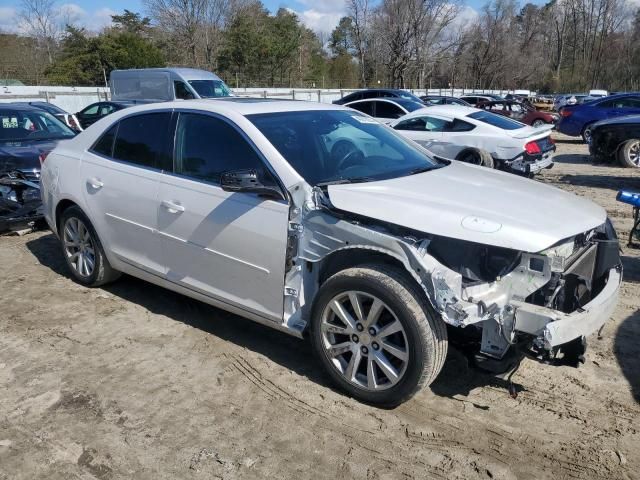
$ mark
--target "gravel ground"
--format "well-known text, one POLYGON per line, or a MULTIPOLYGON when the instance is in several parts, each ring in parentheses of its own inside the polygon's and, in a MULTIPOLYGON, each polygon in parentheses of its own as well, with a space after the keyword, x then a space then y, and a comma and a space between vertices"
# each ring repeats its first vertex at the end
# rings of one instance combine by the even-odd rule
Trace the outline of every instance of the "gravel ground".
MULTIPOLYGON (((2 237, 0 245, 0 479, 231 479, 244 478, 393 479, 399 478, 472 479, 640 479, 640 251, 624 247, 625 278, 618 308, 599 336, 591 337, 586 364, 579 369, 542 365, 526 359, 514 379, 522 390, 516 400, 509 397, 503 381, 470 369, 461 353, 451 348, 444 371, 431 387, 397 409, 383 410, 363 405, 334 391, 308 351, 307 343, 129 277, 103 289, 86 289, 69 280, 55 237, 42 231, 21 237, 2 237)), ((626 237, 632 224, 630 207, 615 202, 615 191, 622 187, 640 191, 638 171, 590 164, 584 144, 560 137, 556 166, 537 179, 592 199, 607 209, 620 235, 626 237)))

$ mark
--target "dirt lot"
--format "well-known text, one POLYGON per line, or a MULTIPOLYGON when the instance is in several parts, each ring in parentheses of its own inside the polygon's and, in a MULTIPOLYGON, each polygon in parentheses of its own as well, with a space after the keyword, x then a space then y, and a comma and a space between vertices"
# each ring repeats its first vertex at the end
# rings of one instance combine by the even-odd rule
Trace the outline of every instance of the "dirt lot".
MULTIPOLYGON (((586 364, 579 369, 542 365, 526 359, 514 379, 523 389, 516 400, 508 396, 504 382, 470 369, 461 353, 451 350, 445 369, 432 387, 395 411, 368 407, 335 392, 308 353, 308 344, 129 277, 107 288, 88 290, 69 280, 55 238, 47 232, 0 239, 0 479, 216 479, 257 478, 382 479, 410 478, 465 479, 640 479, 640 250, 624 248, 625 279, 619 306, 600 336, 592 336, 586 364)), ((621 237, 631 229, 631 209, 615 202, 615 191, 623 186, 640 192, 640 174, 619 168, 589 164, 584 144, 561 140, 556 167, 538 179, 592 199, 607 208, 621 237)))

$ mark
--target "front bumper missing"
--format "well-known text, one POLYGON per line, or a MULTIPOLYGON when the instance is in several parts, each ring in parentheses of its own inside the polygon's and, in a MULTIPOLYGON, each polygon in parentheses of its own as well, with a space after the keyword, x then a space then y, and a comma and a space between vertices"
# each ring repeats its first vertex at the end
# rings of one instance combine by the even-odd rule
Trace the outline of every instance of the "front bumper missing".
POLYGON ((571 313, 565 313, 555 310, 523 302, 511 302, 515 309, 515 330, 535 335, 547 351, 581 337, 586 337, 599 329, 611 316, 616 306, 622 277, 621 267, 614 267, 609 270, 606 284, 600 293, 583 307, 571 313))

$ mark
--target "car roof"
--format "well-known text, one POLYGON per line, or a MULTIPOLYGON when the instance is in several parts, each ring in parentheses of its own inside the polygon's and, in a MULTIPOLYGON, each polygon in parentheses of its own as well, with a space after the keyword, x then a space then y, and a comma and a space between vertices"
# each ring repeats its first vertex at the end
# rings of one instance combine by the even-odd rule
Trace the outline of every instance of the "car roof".
POLYGON ((183 109, 190 109, 217 112, 233 112, 243 116, 259 114, 319 110, 347 110, 347 107, 332 104, 307 101, 240 97, 222 97, 213 99, 204 99, 182 100, 135 105, 126 111, 131 112, 138 112, 176 108, 183 109))
POLYGON ((42 109, 25 103, 0 103, 0 110, 10 110, 29 111, 33 111, 42 112, 42 109))
POLYGON ((426 107, 408 114, 408 116, 416 116, 424 114, 431 114, 448 116, 453 117, 464 117, 474 112, 483 111, 476 108, 468 106, 451 104, 445 105, 437 105, 426 107))

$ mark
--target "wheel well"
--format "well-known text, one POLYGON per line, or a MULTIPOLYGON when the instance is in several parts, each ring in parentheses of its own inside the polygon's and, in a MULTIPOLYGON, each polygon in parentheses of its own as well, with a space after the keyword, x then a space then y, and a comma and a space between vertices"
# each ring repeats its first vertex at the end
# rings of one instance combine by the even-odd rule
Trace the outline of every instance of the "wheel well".
POLYGON ((468 152, 478 152, 479 154, 479 149, 472 147, 469 147, 465 148, 457 154, 456 159, 457 160, 459 160, 462 156, 468 152))
POLYGON ((57 204, 55 212, 55 219, 56 229, 59 234, 59 223, 62 215, 65 210, 72 206, 78 206, 75 202, 67 199, 63 199, 57 204))
POLYGON ((321 285, 329 278, 340 271, 351 268, 367 264, 378 264, 394 266, 406 272, 404 264, 397 259, 385 253, 373 250, 362 248, 348 248, 350 249, 341 250, 331 253, 328 257, 323 260, 318 277, 318 284, 321 285))

